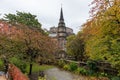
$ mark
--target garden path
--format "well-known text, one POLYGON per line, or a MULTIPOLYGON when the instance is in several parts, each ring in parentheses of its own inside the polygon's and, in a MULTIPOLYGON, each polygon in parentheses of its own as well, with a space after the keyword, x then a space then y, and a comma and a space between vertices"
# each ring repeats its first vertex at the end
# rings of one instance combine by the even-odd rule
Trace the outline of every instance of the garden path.
POLYGON ((45 73, 47 80, 86 80, 86 78, 85 77, 76 75, 66 71, 64 71, 60 69, 55 67, 56 68, 49 69, 45 71, 45 73))

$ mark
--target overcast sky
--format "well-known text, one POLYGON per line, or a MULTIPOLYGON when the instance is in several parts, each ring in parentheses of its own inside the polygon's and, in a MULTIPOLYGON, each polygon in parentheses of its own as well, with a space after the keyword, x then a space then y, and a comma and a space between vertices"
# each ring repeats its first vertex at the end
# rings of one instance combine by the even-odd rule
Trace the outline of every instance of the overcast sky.
POLYGON ((50 27, 54 26, 58 26, 59 19, 60 15, 61 4, 62 4, 64 17, 65 22, 67 27, 69 27, 73 29, 74 31, 74 33, 76 33, 80 30, 80 26, 89 18, 89 14, 90 6, 87 6, 94 0, 0 0, 0 14, 3 14, 0 17, 1 17, 5 14, 12 13, 16 13, 16 11, 29 12, 32 14, 37 15, 37 18, 42 25, 42 28, 45 28, 49 30, 50 27))

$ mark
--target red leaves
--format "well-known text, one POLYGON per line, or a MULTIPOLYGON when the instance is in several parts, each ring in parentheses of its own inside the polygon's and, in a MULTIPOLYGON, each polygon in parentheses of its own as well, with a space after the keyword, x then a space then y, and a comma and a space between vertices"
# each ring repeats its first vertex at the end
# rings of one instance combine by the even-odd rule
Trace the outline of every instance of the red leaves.
POLYGON ((9 72, 10 78, 11 76, 13 80, 30 80, 19 70, 21 69, 18 69, 15 65, 11 64, 9 64, 9 72))
POLYGON ((0 21, 0 35, 3 35, 11 39, 12 39, 16 40, 21 34, 22 36, 22 32, 16 27, 4 21, 0 21))

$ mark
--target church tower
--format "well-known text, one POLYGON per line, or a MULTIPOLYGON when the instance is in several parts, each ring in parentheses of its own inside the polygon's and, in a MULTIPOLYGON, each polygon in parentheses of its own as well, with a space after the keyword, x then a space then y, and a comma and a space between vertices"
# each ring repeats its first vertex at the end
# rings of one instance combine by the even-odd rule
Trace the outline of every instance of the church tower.
POLYGON ((60 16, 60 17, 58 25, 57 38, 58 36, 58 45, 60 50, 64 50, 65 51, 66 50, 65 46, 66 42, 66 35, 67 37, 66 33, 67 35, 66 31, 66 27, 64 22, 63 11, 61 7, 60 16))

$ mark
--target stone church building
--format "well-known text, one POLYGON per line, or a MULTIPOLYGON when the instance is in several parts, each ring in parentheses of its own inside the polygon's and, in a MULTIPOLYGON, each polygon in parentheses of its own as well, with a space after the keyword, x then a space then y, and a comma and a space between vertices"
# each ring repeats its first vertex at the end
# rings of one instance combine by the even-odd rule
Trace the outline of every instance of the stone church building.
POLYGON ((51 27, 49 31, 49 36, 56 41, 57 41, 58 47, 58 52, 59 50, 58 55, 58 57, 62 58, 60 57, 64 58, 65 57, 66 49, 66 38, 71 35, 74 35, 73 31, 74 30, 68 27, 67 28, 64 21, 63 12, 62 8, 61 7, 60 15, 59 24, 58 22, 58 27, 51 27))

